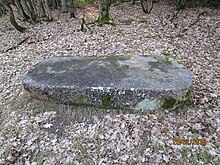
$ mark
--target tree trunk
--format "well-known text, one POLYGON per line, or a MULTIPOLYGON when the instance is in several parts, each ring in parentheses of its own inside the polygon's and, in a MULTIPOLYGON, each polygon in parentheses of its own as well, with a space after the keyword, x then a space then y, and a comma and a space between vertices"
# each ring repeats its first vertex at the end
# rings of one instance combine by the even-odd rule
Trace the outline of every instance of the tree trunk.
POLYGON ((29 19, 29 17, 25 12, 21 4, 20 0, 15 0, 15 4, 18 10, 24 19, 27 20, 29 19))
POLYGON ((36 17, 38 16, 37 8, 36 5, 37 7, 36 0, 30 0, 32 4, 33 9, 36 17))
POLYGON ((65 0, 61 0, 62 10, 61 8, 62 12, 68 12, 67 3, 67 1, 65 0))
POLYGON ((21 3, 24 9, 24 10, 34 23, 36 22, 36 17, 33 10, 32 9, 27 3, 29 1, 25 0, 21 0, 21 3))
POLYGON ((52 0, 53 5, 55 9, 59 9, 60 5, 58 0, 52 0))
POLYGON ((41 18, 42 18, 46 16, 44 6, 43 8, 43 4, 42 0, 37 0, 38 4, 37 10, 38 12, 38 17, 41 18))
POLYGON ((134 5, 136 0, 132 0, 132 4, 134 5))
POLYGON ((32 1, 30 0, 26 0, 30 10, 33 16, 34 14, 35 16, 35 13, 32 1))
POLYGON ((155 2, 152 0, 141 0, 141 6, 144 13, 147 14, 151 12, 153 8, 155 2))
POLYGON ((0 2, 0 16, 3 16, 1 15, 6 14, 6 9, 4 4, 0 2))
POLYGON ((22 31, 26 30, 26 28, 19 25, 18 24, 15 19, 13 11, 10 5, 11 4, 6 4, 7 9, 8 8, 10 19, 11 24, 15 27, 15 29, 21 32, 24 32, 22 31))
POLYGON ((49 6, 49 1, 47 0, 45 0, 45 7, 48 19, 48 21, 52 21, 52 17, 51 10, 49 6))
POLYGON ((54 0, 50 0, 49 3, 52 9, 53 10, 57 8, 56 1, 54 0))
POLYGON ((109 19, 109 11, 110 5, 108 1, 109 0, 99 0, 99 16, 98 21, 101 22, 109 21, 110 17, 109 19))

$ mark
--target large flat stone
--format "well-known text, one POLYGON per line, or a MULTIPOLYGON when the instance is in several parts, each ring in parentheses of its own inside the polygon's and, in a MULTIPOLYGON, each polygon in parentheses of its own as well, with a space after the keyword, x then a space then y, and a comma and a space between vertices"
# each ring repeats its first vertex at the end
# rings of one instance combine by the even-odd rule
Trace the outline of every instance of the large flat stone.
POLYGON ((187 98, 185 98, 192 84, 192 77, 190 72, 185 67, 174 60, 164 56, 135 56, 123 55, 125 56, 91 57, 55 57, 43 60, 34 66, 25 76, 23 80, 24 88, 29 91, 31 95, 40 99, 54 100, 69 104, 86 105, 91 105, 100 107, 117 108, 126 108, 145 111, 154 110, 162 108, 171 108, 178 102, 187 98))

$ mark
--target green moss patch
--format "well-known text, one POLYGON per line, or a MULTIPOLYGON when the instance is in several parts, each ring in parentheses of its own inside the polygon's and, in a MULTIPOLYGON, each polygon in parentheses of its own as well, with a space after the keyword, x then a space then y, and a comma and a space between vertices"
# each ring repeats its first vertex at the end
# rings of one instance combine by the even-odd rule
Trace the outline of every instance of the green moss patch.
POLYGON ((77 101, 76 99, 75 104, 79 105, 83 105, 85 102, 85 100, 83 96, 79 96, 81 97, 77 98, 77 101))
POLYGON ((142 23, 147 23, 149 22, 145 19, 141 19, 137 22, 142 23))
POLYGON ((126 20, 120 20, 121 23, 128 25, 133 24, 131 23, 135 20, 131 18, 130 18, 126 20))
POLYGON ((113 19, 107 18, 109 17, 105 17, 96 21, 97 25, 102 26, 104 24, 108 24, 114 26, 116 26, 116 24, 113 19))
POLYGON ((173 109, 178 101, 174 98, 170 97, 171 98, 165 98, 164 104, 162 106, 163 109, 173 109))
POLYGON ((111 96, 110 95, 106 95, 102 97, 101 102, 101 106, 104 107, 112 107, 112 103, 111 96))
POLYGON ((172 97, 165 98, 164 101, 163 105, 162 106, 163 109, 171 109, 171 110, 179 108, 177 109, 184 109, 185 107, 185 106, 189 105, 193 105, 192 96, 190 89, 186 94, 185 97, 184 97, 180 100, 176 99, 172 97))

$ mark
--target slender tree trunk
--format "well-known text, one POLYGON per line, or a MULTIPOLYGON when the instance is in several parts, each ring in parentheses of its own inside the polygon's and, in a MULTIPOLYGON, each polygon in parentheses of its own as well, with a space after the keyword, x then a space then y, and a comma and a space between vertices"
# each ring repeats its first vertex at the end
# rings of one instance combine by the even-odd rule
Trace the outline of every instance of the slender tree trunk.
POLYGON ((37 13, 35 11, 33 2, 30 0, 26 0, 30 10, 31 14, 31 18, 34 22, 35 23, 36 23, 37 15, 37 13))
POLYGON ((136 0, 132 0, 132 4, 134 5, 136 0))
POLYGON ((11 24, 15 27, 15 29, 21 32, 24 32, 22 31, 26 30, 26 28, 19 25, 18 24, 15 19, 13 11, 10 5, 11 4, 6 4, 7 9, 8 8, 10 20, 11 24))
POLYGON ((42 0, 37 0, 38 4, 37 10, 38 12, 38 17, 41 18, 45 17, 46 16, 45 11, 42 0))
POLYGON ((65 0, 61 0, 62 10, 61 8, 62 12, 68 12, 67 3, 67 1, 65 0))
POLYGON ((29 19, 29 17, 25 12, 21 4, 20 0, 15 0, 15 4, 17 8, 21 14, 24 19, 27 20, 29 19))
POLYGON ((36 0, 31 0, 31 1, 35 15, 35 16, 39 16, 38 15, 36 4, 36 0))
POLYGON ((51 10, 49 6, 49 1, 47 0, 45 0, 45 9, 48 11, 46 11, 48 19, 48 21, 52 21, 52 17, 51 10))
POLYGON ((155 2, 152 1, 154 0, 141 0, 141 4, 143 12, 147 14, 151 12, 153 8, 155 2))
POLYGON ((26 0, 28 5, 31 12, 35 15, 33 4, 31 0, 26 0))
POLYGON ((34 13, 35 12, 31 10, 33 9, 26 3, 29 1, 25 0, 21 0, 21 3, 24 9, 24 10, 34 23, 36 22, 36 17, 34 13))
POLYGON ((52 0, 53 4, 55 9, 59 9, 60 5, 58 0, 52 0))
POLYGON ((6 10, 5 6, 1 1, 0 4, 0 16, 4 14, 6 14, 6 10))
POLYGON ((109 0, 99 0, 99 16, 98 20, 101 22, 105 21, 109 21, 110 17, 109 19, 109 11, 110 5, 108 1, 109 0))
POLYGON ((50 0, 50 2, 49 3, 52 9, 53 10, 57 8, 55 0, 50 0))

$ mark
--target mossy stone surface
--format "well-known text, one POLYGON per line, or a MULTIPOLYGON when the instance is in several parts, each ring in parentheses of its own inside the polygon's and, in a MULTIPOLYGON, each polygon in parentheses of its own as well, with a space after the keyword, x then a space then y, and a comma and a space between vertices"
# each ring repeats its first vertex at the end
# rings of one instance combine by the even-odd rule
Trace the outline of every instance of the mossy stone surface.
POLYGON ((166 105, 167 99, 179 100, 184 99, 192 84, 192 77, 190 72, 183 65, 178 63, 175 59, 169 58, 170 62, 168 66, 166 57, 163 55, 159 56, 125 55, 117 55, 119 56, 93 57, 54 57, 43 60, 34 66, 25 76, 23 80, 23 84, 25 89, 36 92, 41 96, 45 96, 53 99, 67 104, 72 103, 79 105, 90 105, 99 107, 120 108, 128 108, 136 110, 151 110, 163 108, 167 109, 170 104, 166 105))

